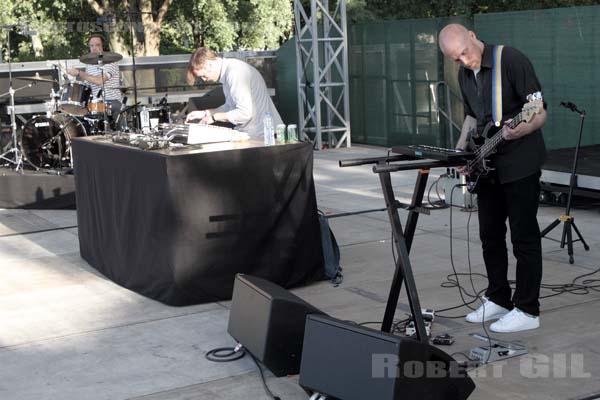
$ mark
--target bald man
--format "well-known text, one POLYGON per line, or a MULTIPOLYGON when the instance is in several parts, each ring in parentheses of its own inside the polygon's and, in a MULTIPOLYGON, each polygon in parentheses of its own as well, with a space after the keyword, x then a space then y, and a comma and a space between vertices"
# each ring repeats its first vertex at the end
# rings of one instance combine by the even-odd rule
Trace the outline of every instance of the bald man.
MULTIPOLYGON (((488 286, 481 306, 466 316, 466 321, 474 323, 496 320, 489 328, 495 332, 515 332, 534 329, 540 327, 539 308, 539 294, 542 275, 541 237, 536 215, 539 201, 541 167, 545 158, 545 147, 541 129, 546 120, 545 108, 528 122, 522 122, 512 129, 506 124, 522 110, 528 95, 541 95, 542 89, 531 63, 525 55, 513 48, 504 45, 501 58, 501 70, 503 140, 491 160, 495 168, 489 177, 481 180, 478 192, 478 211, 480 236, 488 280, 488 286), (513 294, 508 281, 508 259, 506 238, 508 219, 514 255, 516 259, 516 287, 513 294)), ((459 65, 458 79, 464 104, 465 119, 457 147, 466 148, 470 142, 469 137, 474 131, 482 133, 486 125, 492 121, 492 75, 494 46, 478 39, 475 33, 458 24, 450 24, 443 28, 439 35, 439 45, 445 56, 459 65)), ((497 131, 489 132, 490 137, 497 131)))

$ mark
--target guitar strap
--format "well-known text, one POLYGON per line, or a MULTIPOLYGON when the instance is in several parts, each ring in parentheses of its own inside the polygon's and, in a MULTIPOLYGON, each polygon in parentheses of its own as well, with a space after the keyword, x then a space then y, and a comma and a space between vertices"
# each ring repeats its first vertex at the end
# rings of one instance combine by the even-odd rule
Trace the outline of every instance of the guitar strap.
POLYGON ((492 91, 492 115, 494 123, 496 127, 500 126, 502 118, 502 81, 501 60, 503 45, 495 45, 493 50, 492 91))

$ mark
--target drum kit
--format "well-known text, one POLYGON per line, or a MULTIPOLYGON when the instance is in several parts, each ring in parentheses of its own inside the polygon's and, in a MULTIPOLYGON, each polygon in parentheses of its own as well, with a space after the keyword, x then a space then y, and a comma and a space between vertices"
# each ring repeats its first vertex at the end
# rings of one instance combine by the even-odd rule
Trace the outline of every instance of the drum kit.
MULTIPOLYGON (((12 148, 0 156, 2 160, 12 164, 17 171, 22 171, 24 163, 36 170, 44 169, 57 170, 72 169, 71 140, 76 137, 112 133, 113 129, 124 132, 128 132, 133 129, 135 119, 142 120, 144 116, 154 123, 170 123, 170 110, 165 101, 157 107, 145 108, 135 116, 136 105, 126 107, 124 103, 120 112, 112 114, 111 103, 103 97, 94 98, 91 87, 84 82, 66 81, 56 93, 54 88, 59 82, 53 79, 36 76, 14 78, 30 82, 25 86, 16 90, 12 89, 12 76, 10 76, 10 90, 6 95, 11 95, 12 148), (26 122, 22 129, 20 142, 17 135, 14 114, 14 92, 39 83, 51 83, 53 87, 50 94, 50 101, 46 102, 48 110, 45 115, 37 115, 26 122)), ((78 58, 83 64, 99 65, 103 72, 103 65, 122 60, 121 54, 110 52, 90 53, 78 58)), ((119 87, 123 96, 129 88, 119 87)))

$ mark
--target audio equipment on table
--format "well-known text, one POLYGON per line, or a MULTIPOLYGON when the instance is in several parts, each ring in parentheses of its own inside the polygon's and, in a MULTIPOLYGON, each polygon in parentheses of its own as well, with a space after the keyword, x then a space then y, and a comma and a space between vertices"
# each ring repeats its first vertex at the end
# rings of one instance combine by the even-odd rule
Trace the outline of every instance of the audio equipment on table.
POLYGON ((146 150, 156 150, 165 149, 169 148, 169 139, 163 136, 132 133, 125 133, 121 132, 113 135, 112 138, 113 142, 123 144, 140 148, 146 150))

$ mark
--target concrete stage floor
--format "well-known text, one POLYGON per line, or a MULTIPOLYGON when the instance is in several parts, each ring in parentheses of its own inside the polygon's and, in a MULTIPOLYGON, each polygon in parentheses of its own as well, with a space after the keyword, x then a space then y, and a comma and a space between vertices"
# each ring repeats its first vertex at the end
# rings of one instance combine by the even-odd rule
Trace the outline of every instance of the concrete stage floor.
MULTIPOLYGON (((108 281, 79 257, 76 211, 26 210, 0 210, 0 399, 23 400, 57 399, 64 400, 100 400, 267 399, 254 365, 248 357, 232 363, 211 363, 204 358, 205 351, 235 343, 226 333, 229 302, 174 308, 143 297, 108 281)), ((518 334, 494 334, 499 339, 522 342, 530 354, 470 371, 477 386, 470 399, 590 399, 600 394, 600 310, 600 291, 586 293, 566 293, 542 299, 541 329, 518 334)), ((345 280, 338 288, 324 282, 294 290, 297 295, 335 317, 358 322, 381 321, 393 272, 390 226, 384 211, 329 220, 340 244, 345 280)), ((459 272, 467 272, 469 257, 473 272, 484 272, 477 231, 477 216, 454 208, 450 222, 450 209, 438 210, 419 219, 411 257, 422 307, 440 309, 462 304, 457 288, 440 287, 452 270, 450 259, 450 236, 453 240, 453 262, 459 272)), ((339 169, 338 159, 382 156, 385 148, 357 147, 315 153, 315 177, 319 207, 330 214, 384 207, 379 181, 369 166, 339 169)), ((575 244, 575 265, 569 265, 567 251, 554 242, 544 239, 544 284, 569 284, 574 277, 596 271, 600 266, 600 216, 598 208, 571 212, 591 249, 587 253, 579 242, 575 244)), ((465 352, 483 343, 468 335, 483 332, 482 326, 465 323, 463 319, 436 318, 433 334, 450 333, 457 341, 443 350, 449 353, 465 352)), ((273 392, 285 400, 308 398, 294 377, 275 378, 267 372, 267 382, 273 392)), ((412 193, 416 171, 397 173, 392 177, 398 196, 408 201, 412 193)), ((564 211, 556 207, 541 207, 539 213, 540 227, 545 227, 564 211)), ((403 289, 396 316, 403 319, 408 309, 403 289)), ((473 281, 478 290, 485 288, 485 279, 475 275, 473 281)), ((453 316, 466 314, 464 308, 444 313, 453 316)), ((461 283, 471 292, 471 282, 463 275, 461 283)), ((430 182, 444 171, 432 171, 430 182)), ((544 288, 542 296, 557 294, 544 288)), ((552 237, 558 237, 562 229, 554 229, 552 237)), ((600 273, 586 278, 600 280, 600 273)))

